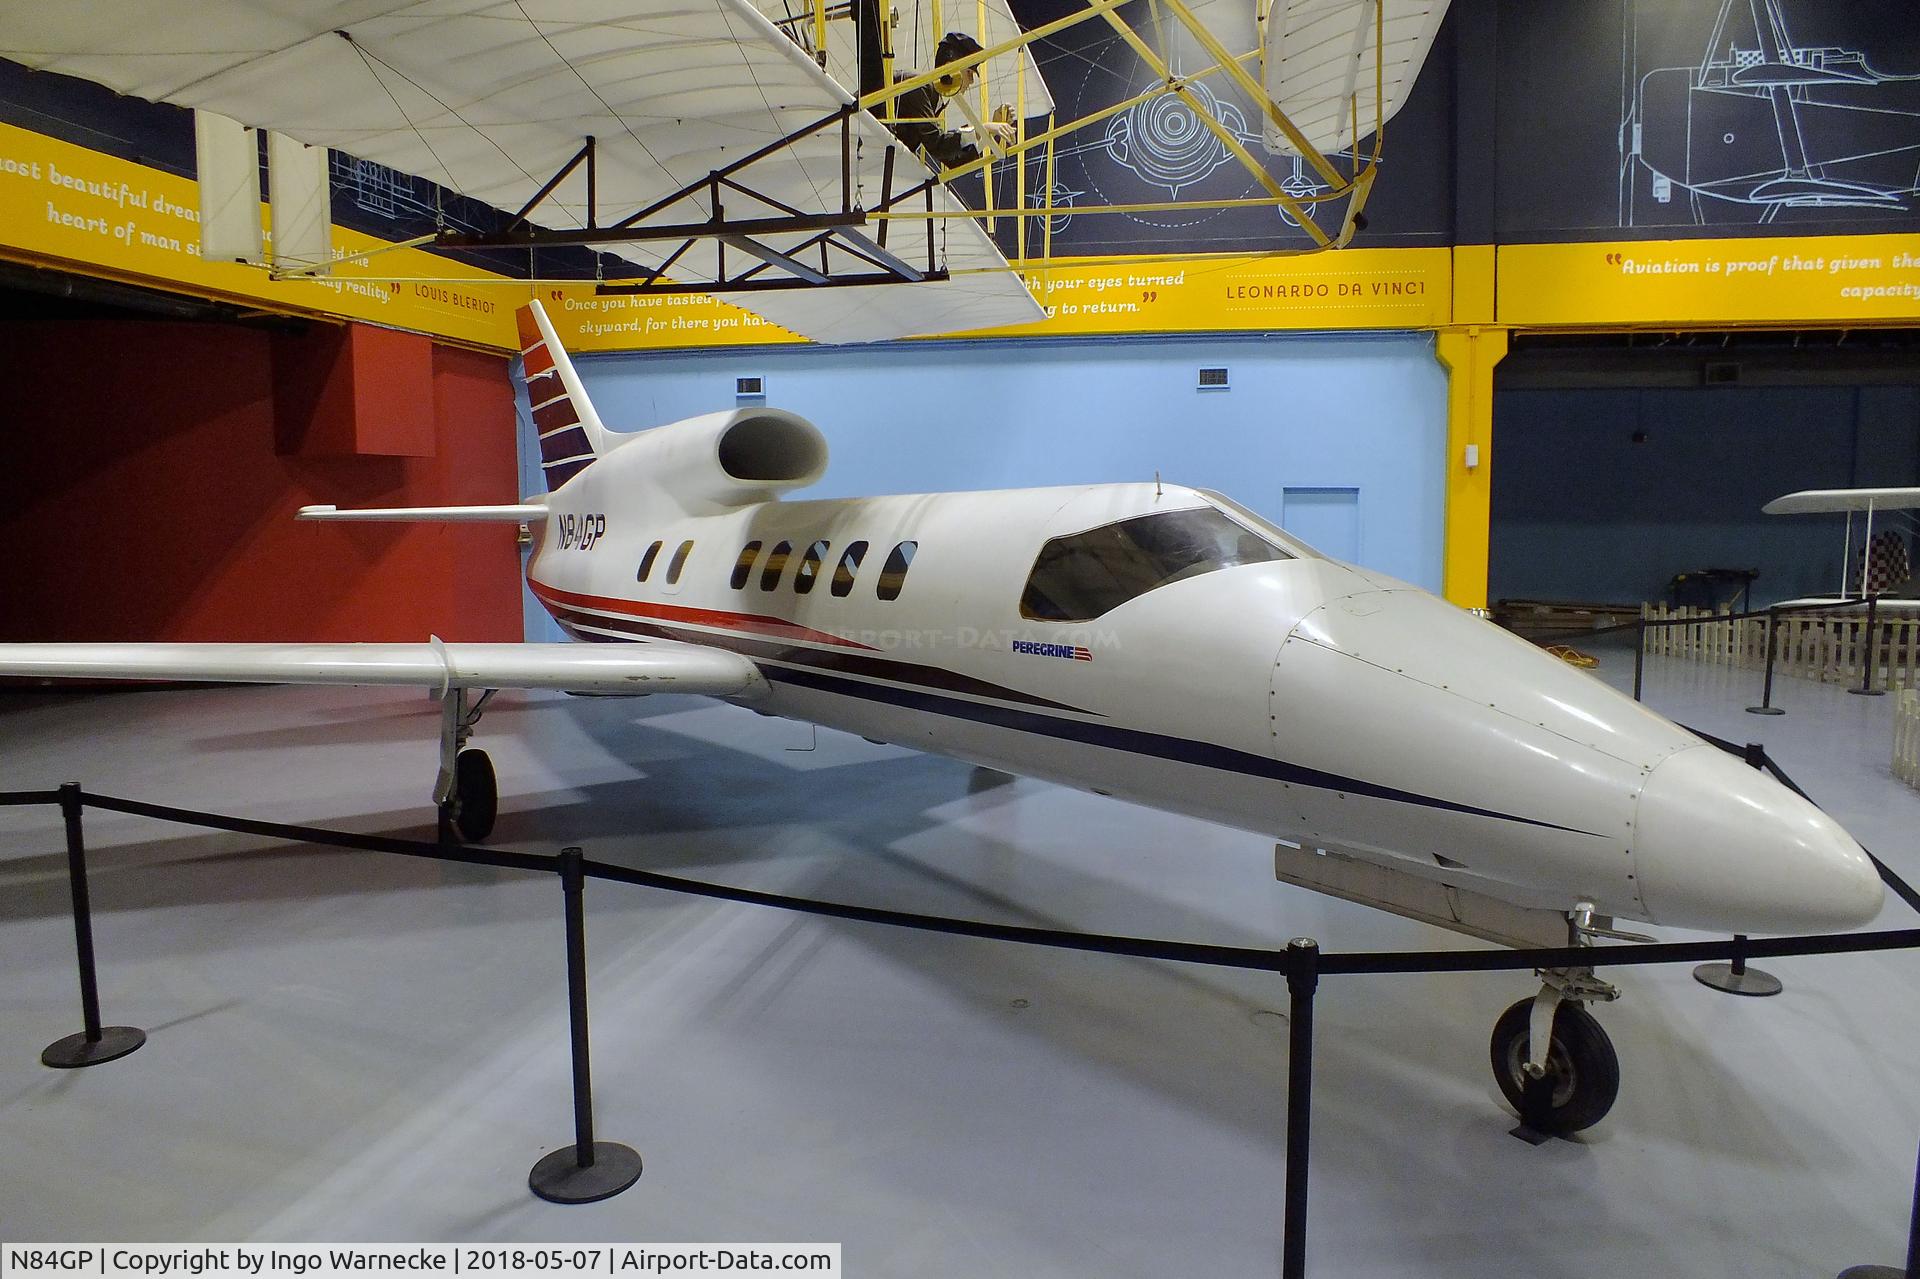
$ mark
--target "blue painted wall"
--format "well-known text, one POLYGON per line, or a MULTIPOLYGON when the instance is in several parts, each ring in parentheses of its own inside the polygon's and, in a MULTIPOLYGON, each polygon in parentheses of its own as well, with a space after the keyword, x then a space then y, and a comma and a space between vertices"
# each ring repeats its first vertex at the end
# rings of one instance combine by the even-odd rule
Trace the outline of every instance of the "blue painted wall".
MULTIPOLYGON (((596 355, 575 362, 602 419, 617 429, 638 429, 736 405, 735 377, 762 376, 768 404, 806 415, 826 433, 833 456, 825 480, 800 496, 825 497, 1151 479, 1157 470, 1167 481, 1218 489, 1280 523, 1286 487, 1359 489, 1359 561, 1437 591, 1442 565, 1446 387, 1428 336, 1390 335, 898 344, 883 346, 596 355), (1227 366, 1231 389, 1197 391, 1197 369, 1227 366)), ((527 493, 542 487, 522 422, 522 478, 527 493)), ((555 638, 543 615, 530 615, 529 638, 555 638)))
POLYGON ((1762 515, 1759 508, 1773 498, 1798 489, 1920 484, 1920 387, 1825 387, 1503 390, 1495 396, 1490 596, 1632 603, 1662 599, 1674 574, 1713 567, 1761 570, 1752 594, 1755 605, 1838 588, 1845 517, 1762 515))

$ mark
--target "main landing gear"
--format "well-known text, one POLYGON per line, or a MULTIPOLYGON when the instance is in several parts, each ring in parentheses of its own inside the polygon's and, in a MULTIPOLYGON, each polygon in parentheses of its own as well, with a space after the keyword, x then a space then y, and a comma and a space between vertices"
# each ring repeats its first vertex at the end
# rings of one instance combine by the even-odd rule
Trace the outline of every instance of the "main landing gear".
MULTIPOLYGON (((1607 1114, 1619 1094, 1619 1062, 1610 1040, 1585 1005, 1618 999, 1619 989, 1596 976, 1590 965, 1539 970, 1543 985, 1534 997, 1514 1003, 1497 1020, 1490 1044, 1491 1066, 1502 1093, 1521 1116, 1522 1124, 1515 1134, 1531 1140, 1570 1135, 1594 1125, 1607 1114)), ((1596 924, 1593 906, 1583 903, 1568 915, 1572 946, 1590 946, 1596 936, 1641 942, 1654 939, 1596 924)))
POLYGON ((469 704, 469 689, 449 688, 441 697, 440 767, 434 793, 443 829, 449 825, 467 842, 477 843, 486 840, 494 828, 498 809, 497 783, 491 759, 483 749, 467 747, 473 729, 496 690, 485 690, 469 704))

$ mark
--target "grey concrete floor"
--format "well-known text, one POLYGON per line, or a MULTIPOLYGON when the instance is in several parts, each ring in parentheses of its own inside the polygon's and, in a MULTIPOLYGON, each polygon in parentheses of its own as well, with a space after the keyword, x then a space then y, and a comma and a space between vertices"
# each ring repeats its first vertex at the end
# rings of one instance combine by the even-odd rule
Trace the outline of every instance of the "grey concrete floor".
MULTIPOLYGON (((139 1054, 83 1072, 44 1070, 39 1049, 79 1025, 62 844, 52 810, 0 810, 0 1239, 590 1239, 842 1241, 849 1275, 1253 1276, 1279 1273, 1287 996, 1279 978, 907 933, 596 883, 588 887, 595 1094, 600 1135, 639 1147, 648 1169, 635 1189, 599 1205, 557 1208, 527 1194, 527 1168, 571 1136, 560 891, 552 878, 273 843, 98 812, 86 816, 106 1017, 151 1032, 139 1054)), ((1709 992, 1681 968, 1632 970, 1621 1002, 1599 1010, 1623 1061, 1623 1096, 1611 1116, 1580 1139, 1532 1149, 1514 1140, 1485 1059, 1492 1020, 1530 987, 1520 974, 1329 978, 1318 1000, 1310 1271, 1325 1276, 1817 1276, 1902 1255, 1920 1121, 1917 957, 1898 954, 1770 961, 1788 993, 1750 1001, 1709 992)), ((481 727, 504 790, 497 844, 540 852, 580 842, 592 856, 770 890, 1011 922, 1249 945, 1309 934, 1330 950, 1471 947, 1466 939, 1273 883, 1269 844, 1257 837, 690 699, 625 702, 505 694, 481 727)), ((278 820, 425 836, 436 718, 425 698, 386 690, 236 689, 0 696, 0 790, 79 781, 100 792, 278 820)), ((1756 677, 1654 663, 1647 700, 1696 728, 1766 744, 1807 789, 1898 870, 1920 879, 1920 797, 1888 773, 1890 702, 1783 680, 1778 720, 1744 715, 1756 677)), ((1914 922, 1891 901, 1882 926, 1914 922)))

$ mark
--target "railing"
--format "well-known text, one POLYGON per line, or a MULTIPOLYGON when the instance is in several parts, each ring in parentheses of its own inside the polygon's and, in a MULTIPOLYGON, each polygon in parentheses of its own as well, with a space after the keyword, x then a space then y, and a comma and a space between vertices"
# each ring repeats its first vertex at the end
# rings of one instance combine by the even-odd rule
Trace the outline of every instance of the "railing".
MULTIPOLYGON (((1886 689, 1920 687, 1920 617, 1889 617, 1877 610, 1871 626, 1861 600, 1825 607, 1849 610, 1850 616, 1824 616, 1812 611, 1780 612, 1774 620, 1774 665, 1780 674, 1822 682, 1857 685, 1865 681, 1870 658, 1875 663, 1874 681, 1886 689)), ((1662 603, 1642 606, 1642 617, 1659 627, 1649 635, 1648 654, 1744 669, 1761 669, 1768 664, 1769 613, 1766 609, 1738 614, 1688 606, 1672 608, 1662 603)))
MULTIPOLYGON (((84 1029, 49 1045, 41 1059, 52 1067, 86 1067, 125 1057, 145 1043, 144 1031, 101 1024, 82 819, 89 808, 268 838, 557 875, 563 890, 575 1142, 540 1159, 527 1177, 532 1193, 555 1203, 593 1202, 619 1193, 639 1179, 640 1158, 629 1146, 595 1139, 590 1077, 583 898, 587 880, 596 879, 837 919, 1027 945, 1277 973, 1286 977, 1290 1009, 1282 1259, 1282 1279, 1305 1279, 1315 998, 1323 978, 1347 975, 1495 971, 1722 961, 1743 973, 1748 959, 1920 949, 1920 928, 1760 939, 1533 949, 1322 953, 1313 939, 1295 939, 1283 949, 1248 948, 1032 928, 800 898, 688 879, 587 860, 576 846, 552 856, 461 845, 444 823, 438 843, 259 821, 89 793, 71 782, 55 791, 0 792, 0 806, 58 805, 64 820, 84 1029)), ((1523 1128, 1546 1132, 1552 1085, 1544 1077, 1527 1085, 1520 1110, 1523 1128)), ((1740 745, 1700 734, 1799 791, 1759 744, 1740 745)), ((1920 1176, 1917 1169, 1905 1275, 1920 1279, 1920 1176)), ((1873 862, 1890 891, 1920 913, 1920 893, 1876 857, 1873 862)))
POLYGON ((1920 690, 1909 688, 1900 693, 1895 711, 1893 736, 1892 769, 1894 776, 1920 790, 1920 690))

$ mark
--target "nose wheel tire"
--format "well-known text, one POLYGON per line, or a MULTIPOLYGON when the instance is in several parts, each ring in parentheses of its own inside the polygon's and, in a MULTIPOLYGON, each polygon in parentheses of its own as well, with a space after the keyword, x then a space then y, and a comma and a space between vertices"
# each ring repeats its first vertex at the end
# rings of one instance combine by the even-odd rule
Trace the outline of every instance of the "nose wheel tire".
MULTIPOLYGON (((1560 1137, 1591 1127, 1607 1114, 1617 1097, 1620 1082, 1618 1061, 1613 1045, 1597 1021, 1579 1004, 1562 1003, 1556 1011, 1546 1064, 1552 1099, 1541 1130, 1560 1137)), ((1530 1016, 1534 1001, 1529 997, 1510 1006, 1497 1021, 1490 1044, 1491 1062, 1496 1081, 1509 1104, 1525 1117, 1524 1094, 1527 1078, 1523 1067, 1528 1059, 1530 1016)))
POLYGON ((494 828, 498 805, 496 777, 490 758, 483 749, 469 748, 460 751, 456 757, 455 770, 457 784, 453 821, 463 839, 474 844, 486 840, 494 828))

